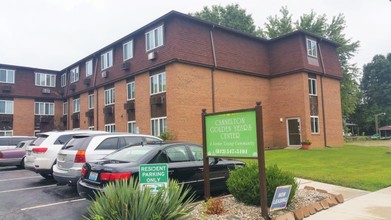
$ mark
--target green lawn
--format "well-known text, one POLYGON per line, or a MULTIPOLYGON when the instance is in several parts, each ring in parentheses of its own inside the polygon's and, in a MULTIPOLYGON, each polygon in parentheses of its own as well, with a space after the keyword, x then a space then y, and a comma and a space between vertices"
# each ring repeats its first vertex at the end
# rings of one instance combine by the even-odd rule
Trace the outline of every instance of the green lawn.
POLYGON ((372 191, 381 189, 391 185, 391 148, 381 147, 367 147, 346 145, 340 148, 328 148, 305 150, 278 150, 266 151, 266 166, 275 164, 283 170, 292 172, 294 176, 343 186, 372 191), (390 152, 388 155, 386 152, 390 152))

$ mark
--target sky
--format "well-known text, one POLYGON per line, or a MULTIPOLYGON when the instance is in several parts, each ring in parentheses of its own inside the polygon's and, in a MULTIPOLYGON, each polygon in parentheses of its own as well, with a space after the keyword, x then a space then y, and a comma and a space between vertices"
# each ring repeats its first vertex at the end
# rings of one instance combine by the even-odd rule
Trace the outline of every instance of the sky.
POLYGON ((360 68, 365 64, 369 63, 375 55, 380 54, 385 55, 391 52, 391 0, 249 0, 176 0, 154 1, 114 0, 0 0, 0 63, 56 70, 61 70, 92 53, 138 29, 172 10, 178 11, 186 14, 200 11, 204 6, 219 5, 225 6, 229 4, 238 3, 240 7, 253 17, 255 25, 263 28, 268 17, 278 14, 282 6, 286 6, 293 16, 293 20, 297 20, 303 13, 308 13, 312 10, 318 14, 326 14, 329 21, 335 16, 341 13, 345 16, 346 23, 345 36, 355 41, 360 41, 360 47, 358 52, 352 60, 360 68))

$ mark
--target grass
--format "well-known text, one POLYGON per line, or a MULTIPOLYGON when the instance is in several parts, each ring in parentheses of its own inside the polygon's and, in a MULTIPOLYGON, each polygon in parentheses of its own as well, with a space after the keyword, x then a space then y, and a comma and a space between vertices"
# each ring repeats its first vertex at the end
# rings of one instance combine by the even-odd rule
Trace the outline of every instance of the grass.
POLYGON ((278 150, 266 151, 265 156, 266 166, 277 164, 278 167, 286 171, 290 171, 294 176, 332 184, 370 191, 375 191, 386 187, 391 186, 391 155, 385 152, 391 152, 391 148, 381 147, 368 147, 345 145, 344 147, 336 148, 326 148, 306 150, 278 150))

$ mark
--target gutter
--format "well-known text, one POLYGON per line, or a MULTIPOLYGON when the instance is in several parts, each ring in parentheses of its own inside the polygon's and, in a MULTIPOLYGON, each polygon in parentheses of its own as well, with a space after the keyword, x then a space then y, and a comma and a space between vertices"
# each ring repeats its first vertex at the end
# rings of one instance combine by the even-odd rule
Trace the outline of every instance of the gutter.
POLYGON ((212 49, 213 57, 213 67, 211 69, 211 82, 212 100, 212 111, 214 114, 215 110, 215 95, 214 76, 214 72, 216 68, 217 64, 216 58, 216 54, 215 49, 213 35, 213 30, 215 27, 215 25, 213 25, 211 30, 210 31, 211 49, 212 49))
MULTIPOLYGON (((320 74, 321 91, 322 109, 323 124, 324 136, 324 142, 326 148, 327 146, 327 139, 326 122, 325 108, 324 101, 324 97, 323 82, 323 78, 326 74, 326 70, 324 64, 323 58, 320 45, 320 42, 317 43, 318 47, 319 53, 322 69, 323 74, 321 76, 320 74)), ((322 41, 322 39, 319 40, 322 41)))

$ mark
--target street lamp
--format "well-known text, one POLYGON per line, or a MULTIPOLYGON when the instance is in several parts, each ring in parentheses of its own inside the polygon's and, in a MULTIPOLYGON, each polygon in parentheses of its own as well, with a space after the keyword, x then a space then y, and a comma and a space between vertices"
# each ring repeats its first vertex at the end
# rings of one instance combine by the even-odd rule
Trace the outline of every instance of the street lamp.
POLYGON ((376 114, 374 115, 375 117, 376 134, 379 134, 378 125, 378 116, 382 115, 386 115, 387 114, 383 112, 383 113, 376 114))

